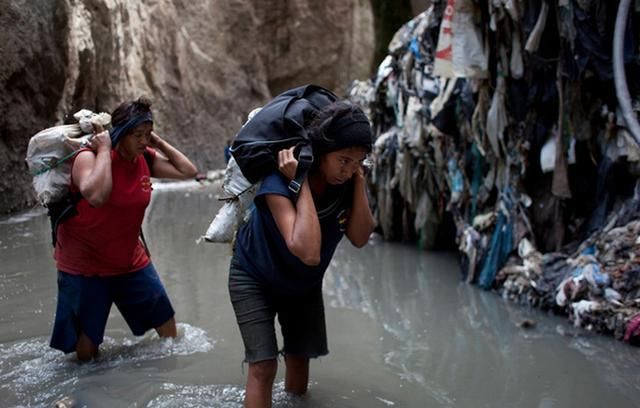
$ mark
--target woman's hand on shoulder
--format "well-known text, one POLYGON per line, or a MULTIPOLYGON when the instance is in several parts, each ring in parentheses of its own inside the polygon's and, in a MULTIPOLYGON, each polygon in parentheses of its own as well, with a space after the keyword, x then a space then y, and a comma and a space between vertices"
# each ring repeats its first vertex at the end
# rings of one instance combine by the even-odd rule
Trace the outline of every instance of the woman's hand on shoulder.
POLYGON ((195 165, 181 152, 164 139, 159 136, 155 131, 151 131, 148 146, 156 150, 157 153, 150 169, 152 177, 183 180, 197 176, 198 171, 195 165))
POLYGON ((278 169, 289 181, 295 178, 298 162, 294 155, 295 146, 288 149, 283 149, 278 152, 278 169))
POLYGON ((112 145, 110 136, 108 131, 101 131, 90 138, 87 142, 87 147, 88 147, 96 152, 105 151, 110 152, 112 145))

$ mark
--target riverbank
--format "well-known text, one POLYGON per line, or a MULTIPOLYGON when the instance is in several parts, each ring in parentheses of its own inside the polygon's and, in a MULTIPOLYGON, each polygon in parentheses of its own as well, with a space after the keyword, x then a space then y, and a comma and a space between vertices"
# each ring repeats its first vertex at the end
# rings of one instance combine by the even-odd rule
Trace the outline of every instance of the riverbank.
MULTIPOLYGON (((372 80, 354 82, 349 97, 366 109, 377 134, 371 183, 378 222, 385 239, 417 242, 425 250, 455 244, 461 254, 461 270, 464 281, 501 293, 504 298, 546 309, 568 317, 575 325, 636 344, 640 338, 640 247, 637 239, 640 199, 640 148, 616 98, 612 47, 617 5, 606 2, 548 4, 542 1, 484 6, 467 0, 435 2, 430 9, 404 25, 389 44, 389 53, 372 80)), ((627 46, 624 55, 633 107, 640 110, 638 50, 627 46)), ((637 30, 626 37, 630 44, 639 42, 637 30)))

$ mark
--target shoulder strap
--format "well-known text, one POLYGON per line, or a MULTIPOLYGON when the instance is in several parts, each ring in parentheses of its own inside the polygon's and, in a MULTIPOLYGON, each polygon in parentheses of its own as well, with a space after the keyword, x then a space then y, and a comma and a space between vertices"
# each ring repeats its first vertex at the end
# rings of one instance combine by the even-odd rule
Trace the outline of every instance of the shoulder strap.
MULTIPOLYGON (((145 149, 143 153, 144 158, 150 172, 151 173, 154 160, 154 156, 147 150, 145 149)), ((140 231, 140 237, 147 255, 150 259, 150 252, 141 226, 140 231)))
POLYGON ((299 191, 304 180, 310 169, 314 159, 312 149, 310 143, 306 143, 301 146, 298 158, 298 163, 295 176, 290 182, 288 186, 289 190, 296 194, 296 199, 299 191))
POLYGON ((151 257, 146 240, 143 233, 142 226, 140 229, 140 236, 145 252, 149 258, 151 257))
POLYGON ((50 218, 52 239, 52 244, 55 248, 57 241, 57 232, 58 228, 62 222, 77 214, 76 207, 77 203, 83 198, 80 192, 69 192, 64 198, 55 203, 51 203, 48 207, 48 214, 50 218))

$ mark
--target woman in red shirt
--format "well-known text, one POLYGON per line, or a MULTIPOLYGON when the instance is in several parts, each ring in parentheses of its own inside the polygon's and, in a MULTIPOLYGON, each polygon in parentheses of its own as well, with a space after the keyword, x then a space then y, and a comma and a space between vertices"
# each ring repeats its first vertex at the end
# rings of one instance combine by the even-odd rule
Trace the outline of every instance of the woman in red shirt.
POLYGON ((103 337, 111 305, 115 303, 135 336, 154 328, 161 337, 176 337, 176 327, 172 305, 140 238, 141 225, 151 196, 151 177, 181 179, 193 178, 198 170, 188 158, 153 131, 153 119, 148 100, 141 98, 136 101, 122 103, 112 114, 112 130, 99 133, 93 137, 90 146, 76 155, 72 169, 71 192, 80 192, 83 198, 77 204, 77 215, 60 224, 54 255, 58 272, 58 301, 51 346, 67 353, 75 351, 79 360, 87 360, 96 356, 103 337))

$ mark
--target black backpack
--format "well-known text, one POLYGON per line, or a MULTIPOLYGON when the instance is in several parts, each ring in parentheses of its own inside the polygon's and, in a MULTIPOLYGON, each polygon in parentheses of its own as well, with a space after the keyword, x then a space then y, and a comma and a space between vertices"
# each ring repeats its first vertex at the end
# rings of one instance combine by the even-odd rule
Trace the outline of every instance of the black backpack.
POLYGON ((313 159, 312 146, 307 134, 306 128, 319 110, 338 99, 334 93, 322 87, 315 85, 306 85, 285 91, 273 99, 268 103, 240 129, 233 142, 231 152, 245 178, 252 183, 256 183, 274 171, 278 169, 277 155, 278 151, 295 146, 299 146, 298 161, 298 166, 295 179, 290 182, 289 187, 294 193, 298 193, 303 180, 311 166, 313 159))
MULTIPOLYGON (((55 249, 57 241, 57 229, 63 222, 77 214, 76 204, 83 198, 81 192, 68 192, 63 198, 55 202, 49 203, 47 207, 51 225, 52 244, 55 249)), ((149 169, 151 169, 153 162, 153 157, 145 149, 143 155, 149 169)), ((141 237, 148 254, 146 243, 141 230, 141 237)))

